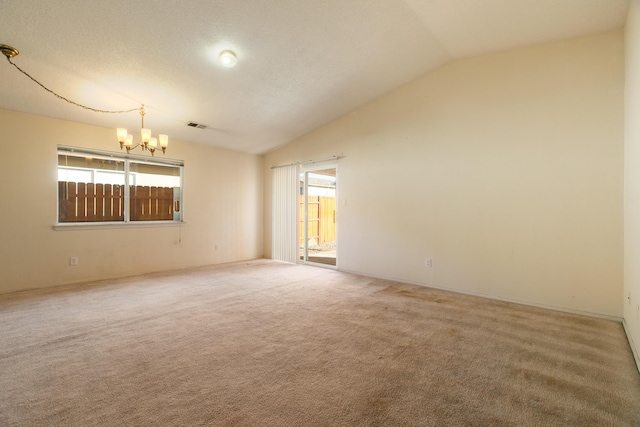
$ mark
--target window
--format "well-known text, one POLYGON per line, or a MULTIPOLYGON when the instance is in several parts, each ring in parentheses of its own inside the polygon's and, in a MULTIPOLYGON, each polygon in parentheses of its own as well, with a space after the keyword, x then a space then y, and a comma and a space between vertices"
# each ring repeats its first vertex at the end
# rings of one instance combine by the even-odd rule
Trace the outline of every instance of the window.
POLYGON ((182 179, 184 166, 182 161, 162 159, 65 147, 58 147, 58 224, 79 223, 128 223, 150 221, 181 222, 183 218, 182 205, 182 179))

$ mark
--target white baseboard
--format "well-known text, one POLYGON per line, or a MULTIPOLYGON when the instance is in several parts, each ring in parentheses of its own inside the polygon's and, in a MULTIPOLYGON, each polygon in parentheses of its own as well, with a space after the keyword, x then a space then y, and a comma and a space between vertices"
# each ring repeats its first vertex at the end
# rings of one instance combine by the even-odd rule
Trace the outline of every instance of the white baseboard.
POLYGON ((618 322, 622 322, 623 318, 616 316, 600 313, 544 304, 529 301, 503 297, 479 292, 458 289, 427 283, 423 283, 390 277, 381 276, 343 269, 339 269, 339 271, 375 278, 410 284, 437 289, 461 294, 475 296, 495 300, 546 309, 597 318, 618 322))
POLYGON ((339 269, 343 272, 402 283, 406 283, 415 285, 437 289, 466 295, 470 295, 489 299, 536 307, 546 309, 597 318, 618 322, 622 324, 638 370, 640 373, 640 356, 627 326, 625 319, 616 316, 561 307, 502 297, 488 294, 445 287, 441 286, 410 281, 394 278, 361 273, 361 272, 339 269))
POLYGON ((635 360, 636 366, 640 373, 640 358, 634 342, 631 336, 631 334, 627 326, 626 321, 623 317, 622 321, 623 327, 624 329, 630 346, 635 360))

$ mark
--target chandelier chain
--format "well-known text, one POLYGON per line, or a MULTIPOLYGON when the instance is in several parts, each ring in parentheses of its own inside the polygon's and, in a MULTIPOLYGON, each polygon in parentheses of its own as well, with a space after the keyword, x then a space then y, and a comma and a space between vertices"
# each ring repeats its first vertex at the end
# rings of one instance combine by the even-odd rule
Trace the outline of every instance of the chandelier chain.
POLYGON ((106 113, 111 114, 126 113, 138 111, 141 117, 142 126, 140 136, 141 136, 140 143, 133 145, 133 136, 127 133, 126 128, 117 128, 116 135, 121 149, 126 149, 127 153, 140 146, 142 150, 148 150, 153 156, 159 144, 163 154, 165 153, 168 145, 168 136, 165 134, 158 135, 158 138, 152 138, 150 129, 144 128, 144 123, 145 109, 143 103, 140 108, 136 108, 125 110, 105 110, 93 108, 73 101, 55 92, 47 87, 11 61, 11 58, 19 54, 18 50, 8 45, 0 44, 0 51, 15 68, 39 86, 59 99, 83 109, 98 113, 106 113))
POLYGON ((123 113, 127 113, 135 111, 140 111, 140 108, 136 108, 127 110, 108 110, 96 109, 73 101, 63 96, 58 94, 45 86, 25 71, 20 68, 19 66, 12 62, 9 56, 7 56, 8 62, 30 79, 48 92, 54 95, 54 96, 71 104, 93 112, 100 113, 116 114, 123 113))

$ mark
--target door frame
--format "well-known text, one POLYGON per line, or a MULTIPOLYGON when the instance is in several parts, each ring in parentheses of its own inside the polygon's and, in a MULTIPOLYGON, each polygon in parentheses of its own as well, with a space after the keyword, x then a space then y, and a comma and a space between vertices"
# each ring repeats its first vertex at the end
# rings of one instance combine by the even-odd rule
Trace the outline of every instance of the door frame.
POLYGON ((337 226, 339 222, 338 201, 338 177, 339 171, 337 162, 332 161, 330 162, 325 162, 309 164, 301 164, 298 171, 298 176, 302 183, 299 193, 297 197, 304 196, 303 218, 301 218, 299 213, 297 217, 297 225, 298 233, 296 246, 300 249, 300 240, 303 240, 302 260, 299 252, 297 256, 297 262, 301 264, 306 264, 325 268, 338 269, 339 258, 338 237, 337 226), (329 169, 335 169, 336 175, 335 197, 336 201, 335 205, 336 239, 336 264, 333 265, 309 261, 308 258, 308 181, 307 183, 308 174, 317 171, 327 170, 329 169), (303 236, 300 236, 299 225, 303 219, 303 236))

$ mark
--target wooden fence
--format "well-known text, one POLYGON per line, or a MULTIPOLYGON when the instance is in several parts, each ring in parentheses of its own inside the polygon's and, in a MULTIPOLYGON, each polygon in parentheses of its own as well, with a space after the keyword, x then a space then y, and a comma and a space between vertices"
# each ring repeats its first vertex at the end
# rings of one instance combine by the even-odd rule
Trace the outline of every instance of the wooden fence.
MULTIPOLYGON (((308 209, 307 213, 308 227, 308 240, 315 239, 317 244, 332 242, 336 241, 336 201, 335 197, 316 196, 308 196, 308 209)), ((301 247, 304 242, 304 197, 300 196, 300 241, 301 247)))
MULTIPOLYGON (((124 185, 81 183, 59 181, 58 197, 59 201, 59 222, 91 222, 124 221, 124 185)), ((130 221, 146 221, 173 220, 173 188, 165 187, 130 186, 130 221)))
POLYGON ((146 221, 173 220, 173 188, 167 187, 130 186, 130 217, 131 221, 146 221))

